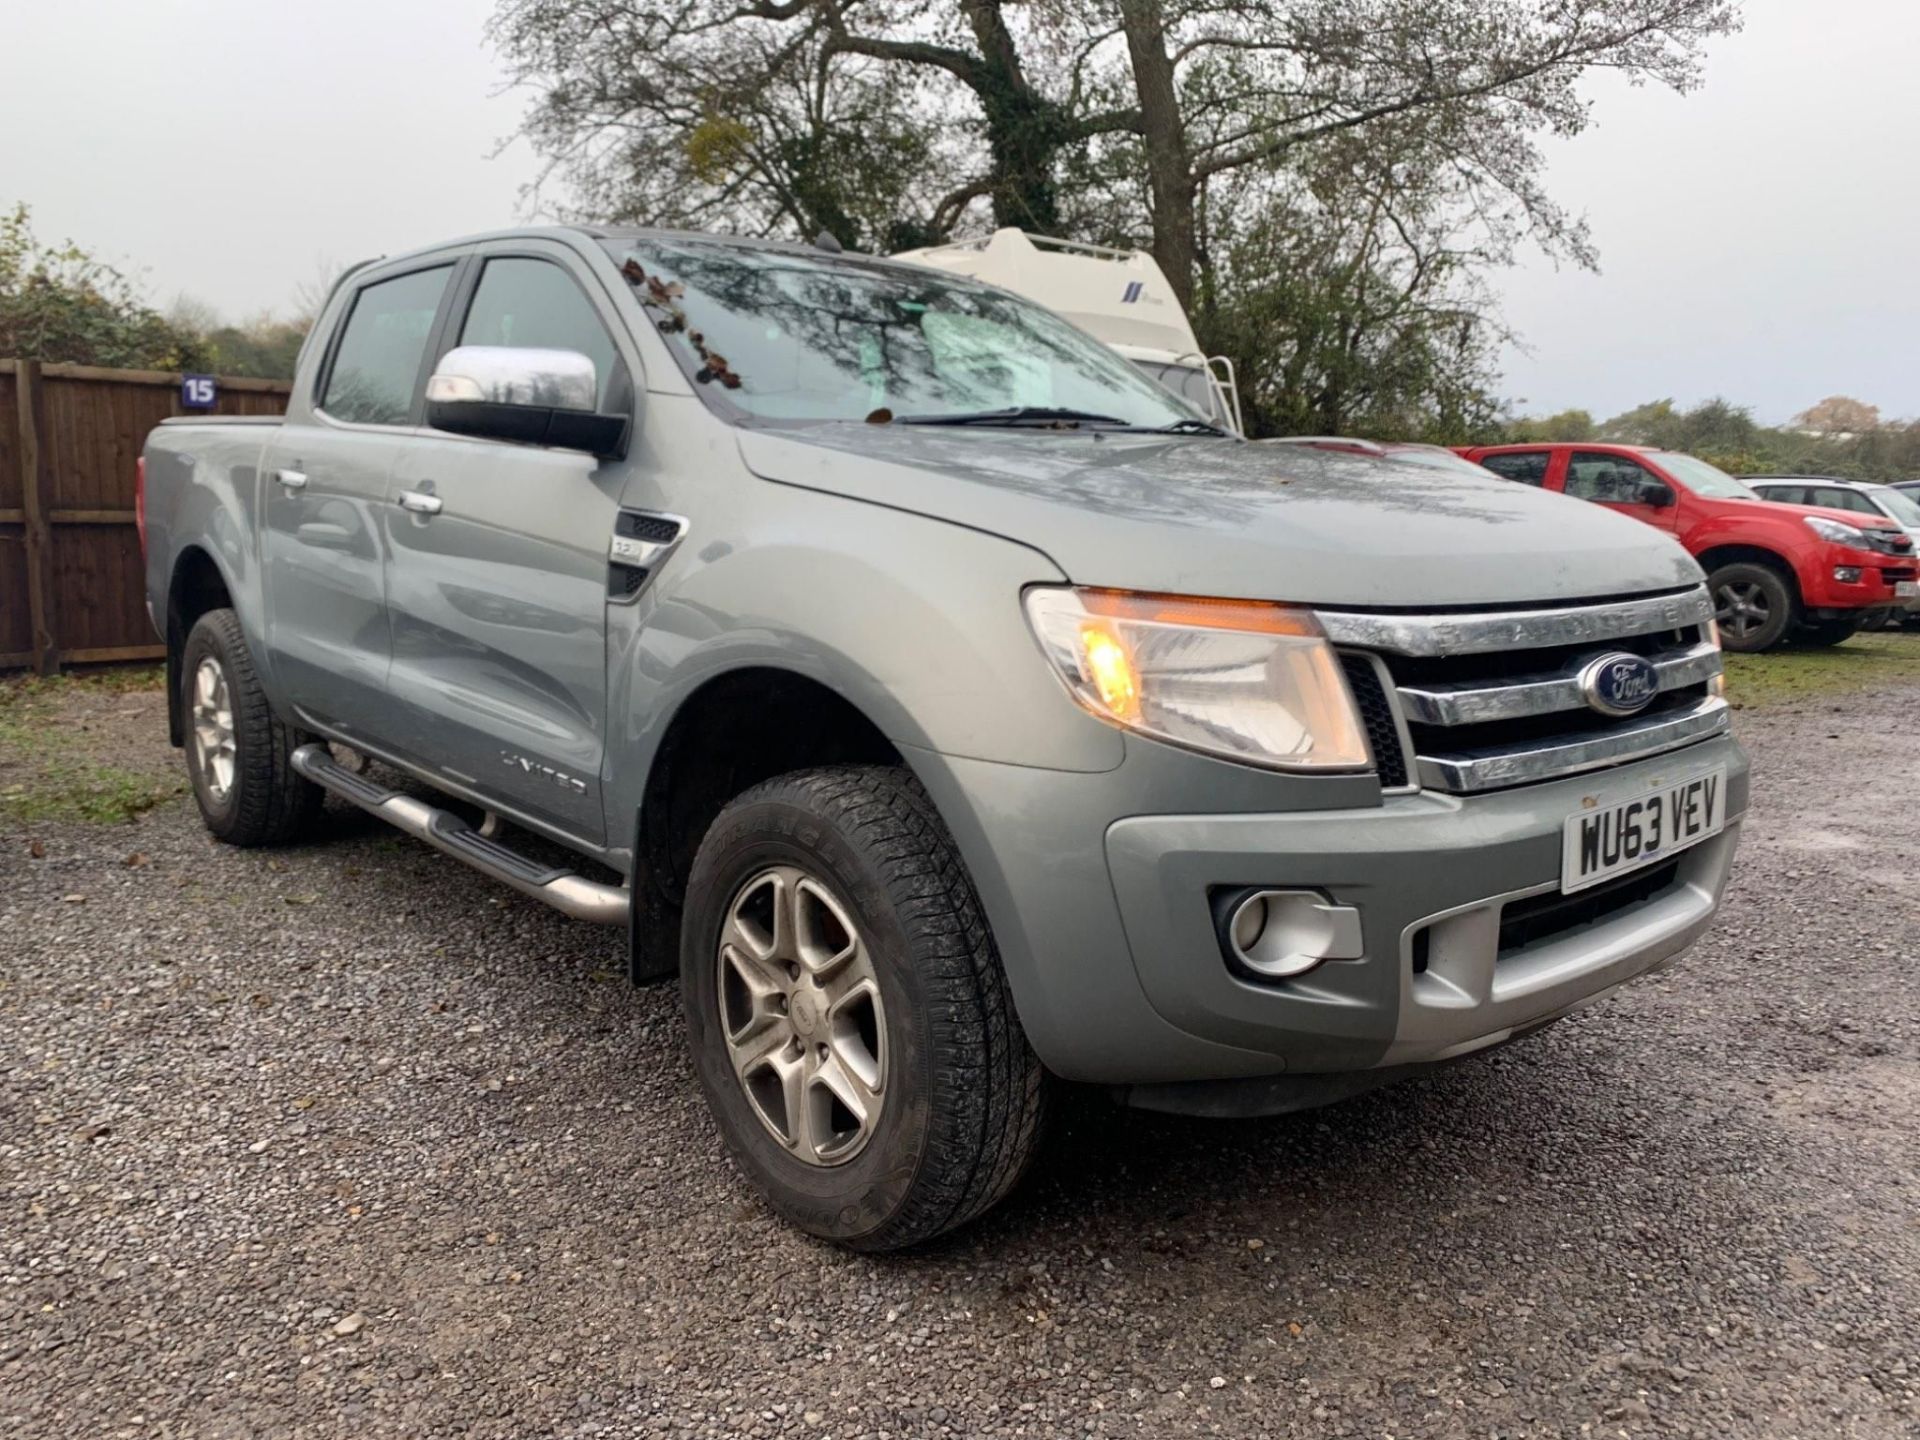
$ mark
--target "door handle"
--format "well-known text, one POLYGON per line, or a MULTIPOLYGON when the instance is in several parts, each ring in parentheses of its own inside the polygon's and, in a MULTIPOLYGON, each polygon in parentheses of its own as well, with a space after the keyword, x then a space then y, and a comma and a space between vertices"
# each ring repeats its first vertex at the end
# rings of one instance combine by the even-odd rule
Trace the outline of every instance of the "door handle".
POLYGON ((308 483, 308 478, 305 473, 290 469, 279 469, 274 472, 274 479, 283 487, 289 490, 297 490, 304 489, 308 483))
POLYGON ((439 514, 442 509, 442 500, 433 494, 417 491, 407 491, 400 494, 397 500, 401 507, 413 513, 425 515, 439 514))

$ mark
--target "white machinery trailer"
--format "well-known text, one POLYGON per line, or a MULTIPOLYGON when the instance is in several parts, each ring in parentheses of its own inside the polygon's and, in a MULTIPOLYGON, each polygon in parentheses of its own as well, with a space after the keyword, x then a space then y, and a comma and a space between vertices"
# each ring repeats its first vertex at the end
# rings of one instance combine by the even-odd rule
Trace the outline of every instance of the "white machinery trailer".
POLYGON ((1009 226, 982 238, 903 252, 893 257, 988 282, 1046 306, 1105 344, 1222 425, 1244 434, 1235 371, 1228 356, 1206 357, 1163 271, 1150 254, 1032 235, 1009 226))

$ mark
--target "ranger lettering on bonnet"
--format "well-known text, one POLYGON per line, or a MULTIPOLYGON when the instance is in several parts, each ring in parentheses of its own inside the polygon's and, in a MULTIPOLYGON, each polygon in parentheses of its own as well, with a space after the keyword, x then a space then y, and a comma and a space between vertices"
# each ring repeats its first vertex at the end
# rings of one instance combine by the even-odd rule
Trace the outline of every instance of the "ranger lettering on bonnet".
MULTIPOLYGON (((279 844, 302 834, 329 793, 565 915, 624 926, 635 979, 678 977, 697 1077, 740 1172, 793 1224, 864 1251, 909 1246, 971 1220, 1011 1191, 1036 1151, 1051 1089, 1077 1081, 1136 1106, 1207 1116, 1270 1113, 1325 1102, 1528 1034, 1680 954, 1714 919, 1748 797, 1748 761, 1730 734, 1712 602, 1695 561, 1656 529, 1533 488, 1350 450, 1252 445, 1047 309, 957 273, 792 245, 655 231, 549 228, 470 238, 356 268, 331 293, 302 353, 284 419, 169 419, 145 445, 148 604, 169 651, 170 721, 207 828, 231 845, 279 844), (362 774, 334 761, 335 742, 377 761, 362 774)), ((457 910, 446 892, 446 925, 495 923, 457 910)))

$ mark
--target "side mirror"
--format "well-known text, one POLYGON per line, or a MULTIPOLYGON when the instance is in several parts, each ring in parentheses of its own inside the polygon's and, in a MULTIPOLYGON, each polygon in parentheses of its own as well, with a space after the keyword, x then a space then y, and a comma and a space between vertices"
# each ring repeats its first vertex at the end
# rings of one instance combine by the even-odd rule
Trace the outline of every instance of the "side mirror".
POLYGON ((427 421, 433 428, 462 435, 580 450, 604 459, 625 454, 629 417, 596 413, 598 379, 593 362, 586 355, 564 350, 464 345, 445 354, 426 385, 427 421))
POLYGON ((1656 481, 1642 482, 1638 497, 1639 503, 1645 504, 1658 508, 1670 507, 1676 503, 1676 496, 1672 487, 1664 483, 1656 481))

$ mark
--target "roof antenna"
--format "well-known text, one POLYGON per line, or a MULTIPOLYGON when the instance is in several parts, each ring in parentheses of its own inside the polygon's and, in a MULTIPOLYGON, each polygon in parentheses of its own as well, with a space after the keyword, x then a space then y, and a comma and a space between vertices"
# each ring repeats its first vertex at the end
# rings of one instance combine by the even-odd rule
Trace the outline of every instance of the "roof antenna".
POLYGON ((839 240, 828 230, 823 228, 815 238, 813 242, 814 247, 826 252, 836 254, 843 253, 844 248, 839 240))

